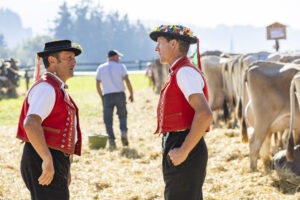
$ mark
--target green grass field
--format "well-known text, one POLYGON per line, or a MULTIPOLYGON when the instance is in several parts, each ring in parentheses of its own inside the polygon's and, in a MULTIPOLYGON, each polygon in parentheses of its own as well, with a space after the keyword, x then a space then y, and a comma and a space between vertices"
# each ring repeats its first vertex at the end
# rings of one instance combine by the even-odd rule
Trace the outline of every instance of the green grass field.
MULTIPOLYGON (((79 110, 89 110, 89 112, 81 112, 80 116, 88 119, 90 117, 100 115, 99 109, 101 109, 100 103, 101 102, 99 98, 99 105, 94 105, 95 103, 90 100, 97 98, 98 96, 96 89, 95 79, 94 76, 78 76, 68 80, 67 83, 69 87, 68 91, 79 107, 79 110)), ((17 125, 19 116, 23 101, 25 97, 26 87, 24 79, 21 79, 20 85, 18 89, 19 97, 17 98, 7 98, 0 100, 0 125, 17 125)), ((142 74, 130 74, 129 77, 133 86, 133 89, 136 90, 145 89, 148 83, 146 77, 142 74)))

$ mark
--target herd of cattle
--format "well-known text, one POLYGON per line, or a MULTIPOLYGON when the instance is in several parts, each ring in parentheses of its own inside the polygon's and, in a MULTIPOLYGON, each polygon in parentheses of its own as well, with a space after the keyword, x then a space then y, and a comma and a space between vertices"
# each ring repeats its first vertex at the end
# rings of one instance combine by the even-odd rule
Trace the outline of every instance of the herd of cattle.
MULTIPOLYGON (((286 163, 291 163, 294 159, 294 144, 299 144, 300 140, 300 112, 299 108, 300 102, 300 54, 286 54, 262 52, 245 54, 227 54, 217 51, 206 52, 201 55, 201 62, 203 74, 206 76, 209 95, 209 105, 213 111, 223 110, 225 122, 229 121, 229 117, 235 119, 234 126, 241 128, 242 142, 248 142, 248 134, 250 138, 249 142, 250 170, 256 172, 258 156, 262 159, 266 169, 270 169, 272 162, 271 151, 272 135, 275 137, 273 146, 279 149, 287 149, 286 157, 287 157, 286 163)), ((155 57, 154 62, 154 69, 158 69, 155 57)), ((300 172, 300 163, 296 163, 300 172)), ((218 123, 216 117, 214 123, 218 123)))
POLYGON ((18 87, 19 83, 19 78, 18 69, 17 65, 18 63, 15 59, 11 58, 3 60, 4 59, 0 59, 0 100, 5 97, 17 97, 17 93, 16 88, 18 87))

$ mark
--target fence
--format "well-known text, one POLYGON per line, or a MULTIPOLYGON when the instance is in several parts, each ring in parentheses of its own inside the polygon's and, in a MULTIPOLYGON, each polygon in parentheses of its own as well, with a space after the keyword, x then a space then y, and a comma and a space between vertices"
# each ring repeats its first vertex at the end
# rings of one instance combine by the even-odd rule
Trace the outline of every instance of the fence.
MULTIPOLYGON (((149 62, 152 62, 152 60, 143 60, 127 61, 123 61, 121 60, 120 62, 126 65, 128 71, 143 70, 146 68, 146 64, 149 62)), ((106 62, 105 61, 103 62, 93 62, 81 63, 77 63, 75 70, 76 71, 84 71, 89 72, 96 71, 97 67, 101 64, 106 62)), ((34 66, 30 65, 31 66, 19 66, 19 70, 21 71, 21 75, 26 73, 24 72, 27 71, 28 71, 29 74, 33 73, 34 69, 34 66)))

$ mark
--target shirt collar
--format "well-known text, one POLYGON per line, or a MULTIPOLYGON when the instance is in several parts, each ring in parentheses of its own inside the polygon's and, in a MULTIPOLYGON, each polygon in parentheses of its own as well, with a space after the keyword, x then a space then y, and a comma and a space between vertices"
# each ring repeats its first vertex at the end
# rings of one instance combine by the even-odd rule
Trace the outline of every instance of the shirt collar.
POLYGON ((57 75, 51 72, 45 72, 49 74, 50 74, 56 78, 61 84, 61 89, 68 89, 68 85, 61 80, 57 75))
POLYGON ((172 67, 184 56, 179 57, 177 60, 174 61, 170 68, 170 71, 173 72, 172 67))

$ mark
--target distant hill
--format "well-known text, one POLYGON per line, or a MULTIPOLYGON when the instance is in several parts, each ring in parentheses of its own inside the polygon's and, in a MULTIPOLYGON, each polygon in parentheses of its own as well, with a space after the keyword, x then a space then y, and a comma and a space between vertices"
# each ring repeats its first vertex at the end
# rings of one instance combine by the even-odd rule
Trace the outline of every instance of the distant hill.
POLYGON ((6 43, 8 47, 13 47, 27 38, 30 38, 32 35, 32 30, 29 28, 24 28, 22 24, 22 20, 18 14, 8 9, 0 9, 0 32, 4 37, 5 43, 6 43))
MULTIPOLYGON (((266 27, 256 27, 249 25, 234 25, 236 26, 219 25, 214 28, 209 28, 201 27, 201 23, 198 25, 186 25, 199 37, 200 41, 200 51, 202 52, 208 50, 219 50, 224 52, 239 53, 245 53, 262 51, 266 51, 273 52, 274 50, 273 46, 275 42, 266 39, 266 27)), ((280 40, 280 51, 291 51, 300 50, 300 31, 287 26, 287 40, 280 40)), ((148 20, 144 20, 145 27, 149 27, 149 31, 156 26, 163 24, 167 24, 168 22, 148 20)), ((195 45, 191 46, 192 50, 195 49, 195 45)))

